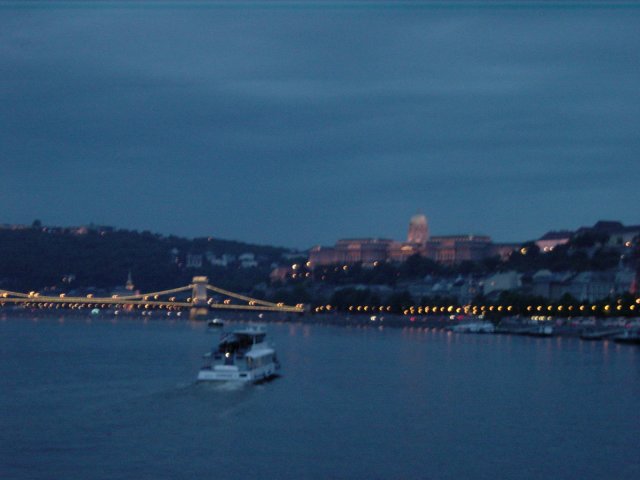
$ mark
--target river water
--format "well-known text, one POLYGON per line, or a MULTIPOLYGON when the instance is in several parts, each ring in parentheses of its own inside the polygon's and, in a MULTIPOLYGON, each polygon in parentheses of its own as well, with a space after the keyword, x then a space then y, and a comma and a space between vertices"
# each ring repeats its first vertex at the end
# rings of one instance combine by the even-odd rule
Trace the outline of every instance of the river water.
POLYGON ((640 479, 640 348, 605 342, 588 343, 577 339, 470 335, 412 329, 351 328, 300 324, 268 324, 268 330, 283 366, 282 377, 266 384, 244 387, 193 383, 203 355, 218 337, 207 332, 204 324, 185 321, 63 317, 14 318, 5 316, 0 321, 0 478, 7 479, 358 479, 640 479))

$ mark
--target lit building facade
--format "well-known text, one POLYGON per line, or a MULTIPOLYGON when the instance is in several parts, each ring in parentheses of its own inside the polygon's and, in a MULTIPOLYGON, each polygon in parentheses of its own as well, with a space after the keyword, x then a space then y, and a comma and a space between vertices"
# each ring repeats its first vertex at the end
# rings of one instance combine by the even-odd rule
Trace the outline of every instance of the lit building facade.
POLYGON ((408 234, 407 239, 407 243, 419 245, 423 245, 429 240, 429 236, 428 223, 426 216, 422 214, 418 214, 413 216, 410 220, 408 234))
POLYGON ((418 254, 444 264, 454 264, 466 261, 478 261, 499 254, 489 236, 467 235, 445 236, 430 237, 427 217, 418 213, 410 219, 407 238, 405 242, 374 238, 348 239, 339 240, 333 247, 324 247, 318 246, 311 249, 309 255, 309 260, 313 266, 340 264, 346 265, 355 263, 372 264, 376 262, 396 261, 400 262, 405 261, 413 255, 418 254))
POLYGON ((343 239, 338 241, 334 247, 322 247, 318 246, 311 249, 309 259, 312 265, 351 264, 357 263, 372 264, 378 261, 387 261, 390 247, 394 242, 388 239, 368 238, 361 239, 343 239))

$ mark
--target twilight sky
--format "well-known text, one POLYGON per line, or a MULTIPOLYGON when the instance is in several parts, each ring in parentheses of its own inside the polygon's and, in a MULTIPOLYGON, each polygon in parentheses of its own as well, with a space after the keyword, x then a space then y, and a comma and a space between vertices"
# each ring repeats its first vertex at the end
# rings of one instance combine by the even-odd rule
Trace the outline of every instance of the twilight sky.
POLYGON ((152 6, 62 2, 65 8, 52 7, 45 2, 0 4, 0 223, 30 223, 37 218, 47 225, 103 224, 187 236, 207 236, 302 248, 360 235, 404 239, 409 218, 418 211, 428 216, 432 234, 478 233, 492 236, 497 241, 521 241, 539 237, 549 229, 576 228, 605 218, 640 224, 640 5, 612 8, 581 6, 474 7, 340 4, 240 4, 190 2, 186 8, 173 1, 152 6))

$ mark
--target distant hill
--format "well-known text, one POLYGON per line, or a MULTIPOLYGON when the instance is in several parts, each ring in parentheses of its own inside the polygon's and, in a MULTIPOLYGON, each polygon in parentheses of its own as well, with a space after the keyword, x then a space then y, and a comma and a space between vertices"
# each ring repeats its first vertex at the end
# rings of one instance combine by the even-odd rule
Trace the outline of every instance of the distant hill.
POLYGON ((255 284, 267 281, 272 264, 282 260, 282 255, 288 253, 287 249, 212 238, 189 239, 175 236, 165 236, 146 231, 142 232, 116 229, 111 227, 77 227, 69 228, 47 227, 35 223, 32 227, 13 228, 5 225, 0 230, 0 288, 22 291, 49 289, 54 288, 63 291, 89 286, 108 290, 125 283, 130 271, 137 289, 151 291, 188 284, 194 275, 208 275, 212 283, 229 288, 249 289, 255 284), (249 268, 243 268, 237 257, 246 253, 254 260, 249 268), (225 255, 225 262, 218 261, 218 265, 213 265, 225 255))

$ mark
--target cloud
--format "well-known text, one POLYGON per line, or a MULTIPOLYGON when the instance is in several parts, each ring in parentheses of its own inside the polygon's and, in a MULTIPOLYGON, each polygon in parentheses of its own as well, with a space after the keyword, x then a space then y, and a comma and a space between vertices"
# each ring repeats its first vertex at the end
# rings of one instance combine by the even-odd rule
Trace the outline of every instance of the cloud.
POLYGON ((3 10, 0 26, 0 158, 3 170, 0 182, 7 221, 28 222, 35 216, 60 223, 102 222, 187 235, 206 235, 304 247, 349 235, 402 236, 407 218, 418 209, 428 214, 440 233, 481 229, 497 238, 528 238, 565 219, 568 225, 584 212, 635 221, 627 206, 639 200, 636 126, 640 117, 640 75, 637 68, 640 35, 637 10, 544 9, 520 11, 409 9, 336 10, 264 9, 54 10, 3 10))

